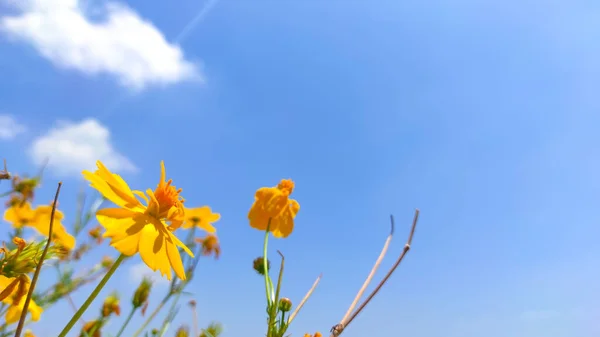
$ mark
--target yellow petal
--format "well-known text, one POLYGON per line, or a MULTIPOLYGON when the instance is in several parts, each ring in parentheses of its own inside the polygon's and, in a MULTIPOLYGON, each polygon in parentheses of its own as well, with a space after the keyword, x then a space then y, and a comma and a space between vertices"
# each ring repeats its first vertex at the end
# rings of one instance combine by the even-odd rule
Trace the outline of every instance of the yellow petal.
POLYGON ((106 198, 117 205, 124 208, 133 209, 143 208, 143 206, 135 196, 133 192, 125 181, 118 175, 111 172, 99 161, 97 161, 98 170, 93 173, 88 171, 83 171, 84 178, 90 182, 92 187, 99 191, 106 198))
POLYGON ((6 313, 5 318, 7 324, 12 324, 18 322, 20 318, 22 311, 22 309, 17 306, 13 305, 11 305, 8 309, 6 313))
POLYGON ((143 215, 129 210, 117 208, 100 209, 96 215, 98 221, 106 230, 102 237, 111 238, 111 245, 120 252, 128 256, 133 255, 138 252, 138 248, 142 229, 148 224, 143 215))
MULTIPOLYGON (((162 275, 166 275, 169 280, 171 279, 171 268, 167 254, 167 249, 165 243, 165 234, 160 232, 154 225, 150 224, 144 227, 141 233, 139 248, 140 256, 147 266, 154 271, 159 270, 162 275)), ((162 230, 166 232, 166 228, 162 230)))
POLYGON ((176 245, 172 239, 175 236, 170 233, 166 241, 166 249, 169 261, 175 273, 181 280, 185 280, 186 278, 185 272, 181 257, 176 245))

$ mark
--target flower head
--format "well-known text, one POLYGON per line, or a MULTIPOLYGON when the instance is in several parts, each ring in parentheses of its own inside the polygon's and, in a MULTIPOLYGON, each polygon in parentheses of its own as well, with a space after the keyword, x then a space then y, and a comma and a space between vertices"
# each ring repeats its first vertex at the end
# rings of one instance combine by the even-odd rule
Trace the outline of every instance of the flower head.
POLYGON ((197 238, 195 241, 201 244, 202 255, 207 256, 214 254, 215 258, 218 259, 220 255, 221 250, 219 242, 217 236, 212 234, 210 234, 203 238, 197 238))
MULTIPOLYGON (((24 275, 14 278, 9 278, 3 275, 0 275, 0 289, 4 289, 1 294, 2 298, 2 302, 8 305, 8 309, 6 312, 5 319, 7 324, 11 324, 18 321, 23 311, 28 291, 29 291, 30 282, 28 277, 24 275)), ((29 312, 33 321, 39 321, 43 309, 36 304, 35 301, 31 300, 28 307, 29 312)))
POLYGON ((96 216, 99 222, 106 230, 103 236, 111 239, 110 245, 123 254, 129 256, 139 253, 143 261, 154 271, 159 270, 161 275, 165 275, 171 280, 171 268, 181 280, 186 278, 185 273, 178 247, 182 248, 188 255, 193 256, 192 252, 172 233, 184 222, 185 210, 183 204, 184 200, 180 195, 181 189, 177 189, 172 185, 171 180, 166 181, 165 163, 161 162, 161 175, 159 183, 155 190, 147 189, 145 194, 140 191, 132 191, 128 185, 120 176, 109 171, 99 160, 96 172, 83 171, 84 178, 91 182, 91 186, 97 190, 106 198, 116 204, 120 208, 108 208, 97 211, 96 216), (145 206, 137 197, 146 201, 145 206))
POLYGON ((299 210, 300 206, 297 201, 289 198, 294 188, 294 183, 290 180, 284 179, 275 187, 264 187, 259 189, 255 194, 255 200, 249 212, 248 217, 251 227, 261 230, 267 230, 267 225, 275 237, 284 238, 288 236, 292 233, 294 226, 294 219, 299 210))
POLYGON ((35 216, 35 212, 33 211, 30 202, 26 202, 24 203, 16 203, 7 208, 4 214, 4 220, 8 222, 15 228, 22 228, 23 226, 27 226, 31 224, 35 216))
MULTIPOLYGON (((27 202, 13 205, 6 210, 4 214, 4 220, 10 223, 16 228, 21 228, 25 226, 32 227, 45 236, 49 236, 50 223, 52 211, 52 206, 46 205, 42 205, 32 209, 30 203, 27 202)), ((75 247, 75 238, 67 232, 61 221, 65 216, 60 210, 55 210, 53 221, 53 241, 70 250, 75 247)))
POLYGON ((220 218, 220 213, 212 213, 211 208, 207 206, 203 206, 203 207, 187 209, 185 211, 185 221, 183 224, 183 228, 186 229, 190 228, 194 226, 202 229, 209 233, 213 233, 217 231, 216 230, 212 223, 217 222, 220 218))

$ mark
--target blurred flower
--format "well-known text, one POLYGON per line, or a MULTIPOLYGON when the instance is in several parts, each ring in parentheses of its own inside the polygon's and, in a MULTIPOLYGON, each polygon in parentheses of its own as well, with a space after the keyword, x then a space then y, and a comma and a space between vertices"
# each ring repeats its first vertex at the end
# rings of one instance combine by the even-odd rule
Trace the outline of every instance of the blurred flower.
POLYGON ((292 233, 294 226, 294 219, 299 210, 300 206, 297 201, 289 198, 293 190, 294 186, 293 181, 284 179, 275 187, 265 187, 258 189, 255 195, 255 200, 249 212, 248 217, 251 227, 261 230, 266 230, 269 224, 269 229, 275 237, 284 238, 288 236, 292 233))
POLYGON ((28 201, 32 201, 34 197, 34 193, 35 189, 39 186, 40 180, 39 178, 22 178, 15 176, 12 180, 12 191, 19 195, 15 196, 14 193, 11 197, 11 201, 20 200, 21 204, 28 201))
POLYGON ((203 206, 198 208, 185 208, 185 221, 182 226, 184 229, 188 229, 194 226, 202 229, 209 233, 214 233, 216 230, 212 223, 217 222, 220 218, 220 213, 212 213, 211 208, 207 206, 203 206))
POLYGON ((95 240, 97 244, 101 244, 103 242, 103 238, 101 234, 102 227, 100 226, 96 226, 88 232, 91 238, 95 240))
POLYGON ((120 314, 120 310, 118 294, 114 293, 113 293, 106 298, 103 304, 101 312, 104 318, 108 317, 112 314, 116 314, 118 317, 120 314))
POLYGON ((108 256, 104 256, 101 262, 102 267, 107 268, 105 269, 110 269, 110 266, 111 268, 115 260, 108 256))
MULTIPOLYGON (((75 238, 66 231, 61 221, 64 217, 63 213, 56 208, 54 215, 53 228, 53 240, 67 249, 72 250, 75 246, 75 238)), ((52 205, 42 205, 35 208, 35 216, 32 222, 32 226, 43 235, 48 236, 50 227, 50 221, 52 214, 52 205)))
POLYGON ((132 304, 134 308, 138 308, 142 306, 147 302, 150 292, 152 285, 151 281, 146 277, 144 277, 136 290, 132 299, 132 304))
POLYGON ((4 213, 4 220, 10 223, 15 228, 20 228, 24 226, 30 225, 36 213, 33 211, 29 202, 26 202, 22 204, 15 204, 6 209, 4 213))
MULTIPOLYGON (((34 211, 27 201, 26 203, 14 205, 6 210, 4 214, 4 220, 10 223, 14 228, 21 228, 25 226, 34 228, 43 235, 48 236, 52 207, 47 205, 38 206, 34 211)), ((75 244, 75 238, 68 233, 61 222, 64 216, 64 214, 58 210, 55 210, 53 226, 53 240, 59 244, 70 250, 74 248, 75 244)))
MULTIPOLYGON (((263 257, 259 257, 253 260, 253 269, 258 273, 261 275, 263 275, 265 274, 264 265, 264 259, 263 257)), ((269 271, 270 267, 270 262, 271 261, 267 260, 267 272, 269 271)))
POLYGON ((210 234, 203 238, 197 238, 195 241, 201 244, 202 253, 204 256, 208 256, 214 254, 217 259, 219 258, 221 250, 217 236, 210 234))
POLYGON ((189 337, 189 328, 186 326, 181 326, 176 332, 175 337, 189 337))
POLYGON ((36 337, 31 330, 26 330, 24 334, 24 337, 36 337))
POLYGON ((172 181, 166 181, 165 164, 161 160, 161 175, 159 183, 154 192, 150 189, 146 190, 147 197, 140 191, 132 191, 125 181, 118 175, 111 172, 98 160, 96 172, 83 171, 84 177, 91 182, 91 186, 97 190, 106 198, 116 204, 120 208, 108 208, 97 211, 96 216, 99 222, 106 230, 103 236, 111 238, 111 245, 124 255, 131 256, 139 252, 142 259, 153 271, 160 270, 161 275, 165 275, 171 280, 171 267, 180 279, 185 279, 185 271, 177 246, 181 248, 192 257, 192 253, 172 232, 181 226, 184 220, 185 210, 183 204, 184 200, 180 195, 181 189, 177 189, 171 185, 172 181), (146 202, 147 206, 141 203, 136 197, 140 197, 146 202))
POLYGON ((81 333, 78 337, 101 337, 101 333, 100 333, 102 322, 97 320, 93 320, 86 323, 85 323, 81 333))
MULTIPOLYGON (((2 302, 8 305, 8 310, 6 311, 5 320, 7 324, 18 322, 23 310, 30 284, 29 278, 25 275, 15 278, 9 278, 0 274, 0 289, 4 289, 0 295, 2 298, 2 302)), ((36 304, 32 299, 29 304, 28 310, 31 315, 31 319, 34 321, 39 321, 43 309, 36 304)))

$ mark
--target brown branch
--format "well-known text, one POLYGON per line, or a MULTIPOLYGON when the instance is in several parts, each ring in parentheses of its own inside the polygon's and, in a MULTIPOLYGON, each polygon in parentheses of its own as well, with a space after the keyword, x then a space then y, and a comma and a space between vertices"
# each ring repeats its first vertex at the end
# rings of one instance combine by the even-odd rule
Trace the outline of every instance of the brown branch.
POLYGON ((59 181, 52 208, 50 221, 49 226, 48 240, 40 258, 31 283, 24 305, 22 311, 15 334, 15 337, 20 337, 22 331, 24 326, 26 316, 27 316, 29 304, 31 300, 34 290, 36 284, 40 274, 44 260, 51 244, 52 235, 54 222, 54 217, 58 200, 58 198, 62 184, 63 183, 59 181))
MULTIPOLYGON (((394 264, 383 279, 371 293, 367 298, 359 307, 349 318, 346 322, 339 323, 332 327, 330 337, 335 337, 339 336, 375 296, 391 276, 400 264, 407 253, 410 249, 412 241, 418 220, 419 214, 419 210, 416 208, 410 233, 407 241, 402 252, 394 264)), ((392 217, 392 223, 393 221, 393 215, 392 217)))
POLYGON ((4 170, 2 171, 0 171, 0 180, 7 180, 11 178, 11 176, 9 172, 8 171, 7 166, 6 159, 4 159, 4 170))

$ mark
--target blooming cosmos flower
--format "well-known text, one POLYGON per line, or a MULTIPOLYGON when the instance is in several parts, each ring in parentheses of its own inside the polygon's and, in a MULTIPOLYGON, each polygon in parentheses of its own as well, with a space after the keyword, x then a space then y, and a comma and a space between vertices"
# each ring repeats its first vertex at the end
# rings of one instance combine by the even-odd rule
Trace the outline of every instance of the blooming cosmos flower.
POLYGON ((207 206, 197 208, 185 209, 185 220, 182 226, 183 229, 188 229, 194 226, 198 227, 204 230, 209 233, 214 233, 216 230, 212 223, 217 222, 220 218, 220 213, 212 213, 211 208, 207 206))
MULTIPOLYGON (((4 291, 11 291, 2 299, 2 303, 9 305, 5 315, 5 320, 8 325, 19 321, 21 315, 25 304, 27 294, 29 290, 30 283, 28 278, 9 278, 3 275, 0 275, 0 289, 4 289, 4 291)), ((39 321, 43 309, 40 307, 31 299, 29 303, 28 310, 31 315, 31 319, 34 321, 39 321)))
POLYGON ((251 227, 261 230, 266 230, 270 219, 269 231, 271 231, 275 237, 284 238, 288 236, 292 233, 294 226, 294 219, 300 208, 299 203, 295 200, 288 198, 294 189, 294 183, 290 180, 284 179, 275 187, 265 187, 258 189, 255 195, 255 200, 249 212, 248 217, 251 227))
MULTIPOLYGON (((46 205, 42 205, 32 209, 30 203, 26 202, 25 203, 13 205, 4 212, 4 220, 12 224, 13 227, 18 228, 25 226, 34 228, 43 235, 48 236, 50 228, 50 221, 52 213, 52 206, 46 205)), ((75 238, 67 232, 61 221, 64 217, 64 214, 60 210, 55 210, 53 225, 53 240, 68 250, 72 250, 75 246, 75 238)))
POLYGON ((181 247, 188 255, 193 256, 191 252, 172 232, 181 226, 184 220, 185 214, 183 199, 180 195, 181 190, 174 187, 171 180, 166 181, 165 163, 161 161, 161 175, 159 183, 155 190, 147 189, 145 194, 140 191, 132 191, 127 184, 120 176, 109 171, 99 160, 97 164, 98 169, 94 173, 87 171, 83 171, 84 178, 91 182, 91 186, 97 190, 106 198, 116 204, 120 208, 108 208, 97 211, 96 216, 99 222, 107 231, 102 235, 111 239, 110 245, 126 256, 131 256, 139 252, 142 259, 153 271, 159 270, 161 275, 165 275, 171 280, 171 267, 180 279, 185 279, 184 267, 177 247, 181 247), (137 197, 143 199, 146 204, 141 203, 137 197))

